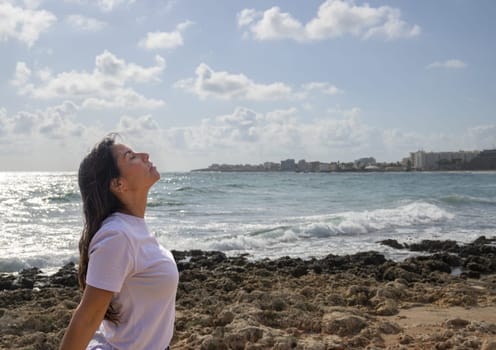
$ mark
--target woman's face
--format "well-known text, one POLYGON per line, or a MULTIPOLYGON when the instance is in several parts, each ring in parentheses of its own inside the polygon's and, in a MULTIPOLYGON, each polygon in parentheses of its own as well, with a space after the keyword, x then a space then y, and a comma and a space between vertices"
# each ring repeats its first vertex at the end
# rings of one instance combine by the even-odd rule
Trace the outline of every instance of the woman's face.
POLYGON ((152 185, 160 179, 160 175, 153 163, 149 161, 149 155, 146 153, 136 153, 127 146, 122 144, 115 144, 112 149, 114 157, 120 172, 120 178, 125 183, 127 190, 137 190, 144 189, 148 190, 152 185))

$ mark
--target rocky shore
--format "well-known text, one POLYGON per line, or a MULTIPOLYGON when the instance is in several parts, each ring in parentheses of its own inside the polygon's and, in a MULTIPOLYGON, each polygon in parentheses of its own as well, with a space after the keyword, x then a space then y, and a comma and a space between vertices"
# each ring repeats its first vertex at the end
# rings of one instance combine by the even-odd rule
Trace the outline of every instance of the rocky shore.
MULTIPOLYGON (((190 251, 173 251, 181 274, 177 298, 176 330, 171 349, 251 349, 323 349, 496 349, 496 238, 481 237, 470 244, 463 245, 453 241, 424 241, 409 245, 392 240, 380 242, 396 249, 407 249, 421 253, 398 263, 388 259, 376 252, 365 252, 347 256, 329 255, 319 259, 282 258, 275 260, 251 261, 247 256, 229 257, 220 252, 190 251)), ((0 349, 56 349, 80 296, 77 286, 75 265, 68 264, 51 276, 44 275, 36 268, 24 270, 17 274, 0 274, 0 349)))

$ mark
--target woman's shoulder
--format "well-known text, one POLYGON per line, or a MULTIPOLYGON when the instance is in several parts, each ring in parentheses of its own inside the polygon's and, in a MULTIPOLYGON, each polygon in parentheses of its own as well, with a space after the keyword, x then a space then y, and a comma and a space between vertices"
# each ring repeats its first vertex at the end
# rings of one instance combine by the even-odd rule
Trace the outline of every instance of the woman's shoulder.
POLYGON ((90 246, 95 245, 101 243, 109 242, 113 242, 121 240, 131 243, 132 238, 129 232, 127 225, 119 216, 112 214, 103 221, 101 226, 95 234, 90 242, 90 246))

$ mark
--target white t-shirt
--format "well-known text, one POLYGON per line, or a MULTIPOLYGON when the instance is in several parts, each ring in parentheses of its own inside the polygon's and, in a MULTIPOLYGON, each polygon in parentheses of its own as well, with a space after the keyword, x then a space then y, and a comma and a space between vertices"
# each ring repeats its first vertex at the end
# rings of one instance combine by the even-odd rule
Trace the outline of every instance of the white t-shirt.
POLYGON ((146 350, 165 349, 170 343, 173 334, 175 314, 175 300, 179 277, 177 267, 172 254, 161 246, 149 232, 144 219, 120 213, 114 213, 106 219, 91 241, 89 247, 89 261, 86 279, 86 283, 94 287, 114 292, 112 303, 118 307, 119 313, 119 325, 103 320, 100 329, 106 340, 112 347, 121 350, 139 349, 146 350))

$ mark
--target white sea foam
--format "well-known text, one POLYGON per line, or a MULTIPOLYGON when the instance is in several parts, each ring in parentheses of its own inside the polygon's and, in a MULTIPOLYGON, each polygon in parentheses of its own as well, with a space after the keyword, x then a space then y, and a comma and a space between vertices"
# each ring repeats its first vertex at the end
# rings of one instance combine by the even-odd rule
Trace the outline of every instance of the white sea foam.
MULTIPOLYGON (((303 246, 309 248, 315 244, 322 247, 324 253, 330 247, 335 250, 334 243, 339 242, 335 239, 331 245, 329 238, 348 237, 345 249, 349 253, 355 249, 368 248, 369 246, 360 245, 359 241, 365 238, 371 245, 375 244, 370 235, 376 232, 399 232, 411 230, 420 224, 427 228, 440 222, 453 219, 454 215, 435 205, 424 202, 413 202, 396 208, 338 213, 338 214, 290 218, 291 225, 285 226, 279 223, 275 226, 265 225, 240 225, 236 231, 229 234, 212 234, 207 237, 189 241, 186 246, 190 247, 192 245, 199 249, 218 250, 234 253, 246 252, 258 255, 258 252, 264 252, 280 250, 280 254, 297 253, 303 246)), ((206 225, 211 229, 225 226, 217 223, 206 225)))
POLYGON ((339 235, 361 235, 381 230, 403 228, 418 225, 427 225, 453 219, 455 215, 435 205, 424 202, 414 202, 397 208, 385 209, 380 209, 369 211, 346 212, 337 214, 321 216, 314 216, 307 218, 299 218, 303 221, 299 226, 292 229, 307 236, 318 237, 327 237, 339 235), (307 223, 308 219, 319 222, 313 222, 307 223))

